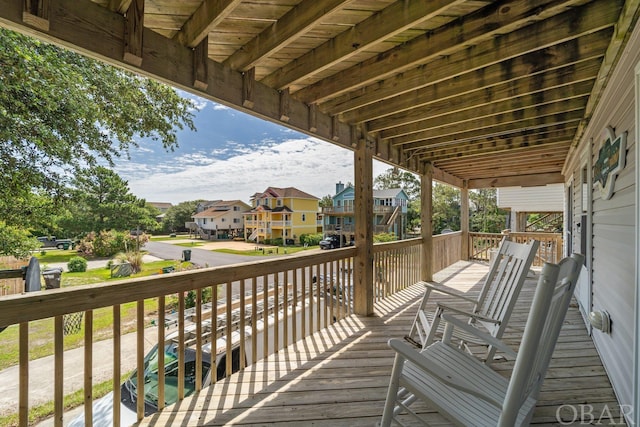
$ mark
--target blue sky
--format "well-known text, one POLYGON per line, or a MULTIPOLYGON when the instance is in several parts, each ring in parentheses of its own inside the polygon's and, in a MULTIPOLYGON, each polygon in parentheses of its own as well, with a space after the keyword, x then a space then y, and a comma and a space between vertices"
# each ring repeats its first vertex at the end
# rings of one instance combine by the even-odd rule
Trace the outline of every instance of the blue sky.
MULTIPOLYGON (((337 146, 206 100, 183 93, 181 94, 193 98, 199 111, 195 112, 194 121, 197 131, 184 130, 178 133, 179 148, 172 152, 165 151, 160 143, 148 140, 140 140, 140 148, 131 152, 130 160, 120 159, 115 169, 122 178, 128 181, 132 193, 148 201, 177 203, 190 200, 238 199, 248 202, 251 195, 270 186, 281 187, 293 186, 320 198, 328 194, 334 194, 336 181, 353 182, 353 152, 337 146)), ((385 171, 389 166, 379 162, 374 163, 374 176, 385 171)))

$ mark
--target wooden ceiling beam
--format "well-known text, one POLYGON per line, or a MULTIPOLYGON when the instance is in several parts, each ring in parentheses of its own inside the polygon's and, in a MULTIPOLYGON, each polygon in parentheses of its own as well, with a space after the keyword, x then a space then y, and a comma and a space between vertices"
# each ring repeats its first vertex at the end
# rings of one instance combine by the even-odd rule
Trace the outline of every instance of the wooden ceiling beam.
POLYGON ((320 21, 329 19, 336 12, 340 11, 354 0, 305 0, 289 11, 281 18, 255 37, 242 48, 238 50, 226 60, 225 64, 234 69, 245 71, 250 68, 257 65, 260 60, 271 55, 278 50, 294 41, 314 27, 320 21))
POLYGON ((453 174, 464 173, 471 170, 484 168, 493 169, 503 169, 510 170, 516 166, 526 165, 535 167, 555 162, 561 167, 567 152, 567 147, 557 146, 545 147, 528 150, 527 152, 518 154, 518 156, 514 156, 509 153, 502 155, 494 155, 489 158, 484 155, 478 155, 474 158, 468 158, 457 160, 443 160, 436 163, 439 166, 453 174))
POLYGON ((400 146, 404 149, 411 150, 419 148, 424 144, 428 144, 430 139, 447 137, 456 138, 460 135, 477 130, 492 133, 500 133, 499 128, 510 126, 524 128, 531 126, 537 126, 547 120, 551 122, 567 120, 571 120, 578 116, 582 117, 585 97, 558 101, 519 109, 505 113, 483 115, 483 111, 479 111, 476 120, 468 120, 427 129, 417 132, 409 133, 396 138, 386 139, 394 146, 400 146))
MULTIPOLYGON (((419 37, 370 59, 340 72, 296 92, 296 97, 305 102, 323 102, 347 92, 355 90, 424 64, 434 62, 439 63, 458 62, 460 54, 471 59, 465 67, 459 66, 439 78, 453 78, 452 71, 463 73, 549 46, 601 29, 612 26, 617 16, 620 0, 608 2, 597 2, 574 8, 558 15, 558 11, 571 6, 575 1, 554 1, 541 8, 539 4, 514 0, 505 0, 490 5, 474 14, 466 16, 427 35, 419 37)), ((421 78, 417 74, 427 73, 432 83, 438 80, 431 75, 430 66, 425 69, 412 70, 411 78, 421 78)))
MULTIPOLYGON (((366 108, 366 112, 359 110, 343 115, 342 119, 346 122, 355 122, 366 121, 370 130, 375 131, 387 128, 387 124, 396 123, 404 124, 424 118, 450 113, 471 108, 477 108, 488 104, 529 95, 573 83, 588 81, 594 79, 598 72, 601 63, 597 58, 590 61, 538 73, 490 86, 481 86, 476 79, 477 90, 442 99, 438 95, 437 88, 432 86, 415 91, 413 96, 406 94, 366 108)), ((445 82, 435 86, 447 86, 445 82)))
POLYGON ((507 121, 511 115, 516 118, 521 114, 524 107, 529 108, 547 106, 546 109, 549 113, 562 112, 557 106, 549 105, 561 101, 575 101, 576 108, 584 104, 586 98, 590 92, 584 87, 567 86, 550 90, 540 94, 540 98, 537 94, 523 97, 519 99, 512 99, 487 105, 476 109, 471 108, 461 112, 444 115, 437 117, 431 117, 401 126, 387 129, 380 132, 379 136, 383 139, 393 138, 412 133, 421 132, 433 128, 438 128, 470 121, 480 122, 484 118, 496 115, 504 115, 507 121))
MULTIPOLYGON (((504 119, 510 121, 516 121, 522 118, 523 105, 530 109, 534 106, 541 106, 560 101, 584 97, 589 95, 589 90, 593 84, 592 82, 582 82, 574 85, 570 85, 539 92, 518 98, 501 101, 475 108, 471 108, 457 113, 445 114, 434 117, 430 117, 410 123, 396 126, 392 128, 384 129, 379 136, 384 139, 405 135, 409 133, 425 131, 432 128, 444 127, 456 123, 475 121, 481 126, 484 118, 502 114, 504 119)), ((551 105, 550 110, 555 110, 551 105)))
MULTIPOLYGON (((513 164, 520 162, 520 158, 529 159, 537 156, 539 157, 552 156, 565 151, 569 148, 561 144, 549 144, 547 145, 530 146, 525 150, 520 150, 517 156, 513 156, 511 152, 507 151, 502 151, 494 153, 496 157, 513 164)), ((451 157, 438 160, 438 164, 454 167, 458 165, 469 168, 475 165, 480 165, 483 161, 491 162, 491 158, 487 157, 485 153, 472 153, 463 158, 451 157)))
POLYGON ((436 133, 431 135, 426 131, 423 135, 430 135, 420 140, 411 144, 402 145, 402 149, 407 152, 429 148, 439 147, 497 137, 507 137, 512 134, 523 131, 539 130, 550 126, 565 125, 573 123, 575 126, 582 118, 583 110, 572 110, 574 111, 558 113, 550 116, 539 116, 531 119, 501 123, 491 127, 485 126, 485 123, 478 124, 471 130, 453 135, 446 135, 440 136, 436 133))
MULTIPOLYGON (((402 99, 414 97, 421 98, 429 94, 432 99, 442 99, 467 93, 477 89, 480 81, 483 86, 490 86, 526 76, 575 64, 579 61, 602 60, 602 53, 608 45, 613 29, 605 29, 600 33, 590 34, 578 39, 573 39, 566 42, 492 64, 446 80, 440 80, 436 83, 427 83, 438 64, 432 63, 423 75, 413 79, 404 74, 372 85, 355 92, 331 100, 322 104, 322 110, 331 114, 342 114, 345 119, 349 121, 349 113, 357 114, 363 121, 376 117, 368 117, 367 108, 375 109, 381 99, 385 99, 385 104, 390 103, 402 107, 402 99)), ((460 67, 468 63, 468 58, 463 58, 460 62, 460 67)))
POLYGON ((198 8, 184 24, 182 28, 173 38, 184 46, 194 48, 216 27, 243 1, 241 0, 204 0, 198 8))
POLYGON ((520 151, 525 151, 534 147, 553 144, 558 145, 566 145, 572 138, 576 128, 563 128, 557 131, 545 133, 544 135, 534 134, 513 137, 497 140, 489 140, 482 142, 478 142, 471 144, 465 144, 455 147, 450 147, 416 154, 419 160, 424 161, 436 162, 440 160, 452 158, 462 158, 475 155, 484 154, 492 154, 509 151, 515 155, 520 151))
POLYGON ((553 174, 549 174, 547 173, 504 177, 500 177, 481 179, 472 179, 468 181, 468 185, 469 189, 491 188, 520 186, 524 187, 541 186, 550 184, 565 183, 564 177, 560 172, 553 174))
POLYGON ((276 89, 282 89, 298 82, 308 76, 322 71, 337 63, 366 50, 372 45, 401 33, 421 22, 431 19, 464 0, 433 0, 427 2, 423 0, 405 0, 396 2, 346 31, 293 61, 261 80, 266 85, 276 89))

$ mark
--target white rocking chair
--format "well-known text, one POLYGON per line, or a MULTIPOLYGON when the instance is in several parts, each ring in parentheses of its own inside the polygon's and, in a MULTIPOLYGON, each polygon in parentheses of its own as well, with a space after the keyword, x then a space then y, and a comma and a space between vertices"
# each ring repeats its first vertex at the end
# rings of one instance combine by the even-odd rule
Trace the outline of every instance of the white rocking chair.
MULTIPOLYGON (((465 318, 469 324, 479 327, 498 339, 502 337, 516 302, 539 246, 539 242, 534 240, 527 244, 521 244, 509 241, 506 236, 501 242, 498 253, 492 260, 489 271, 480 293, 477 298, 471 298, 452 288, 433 283, 421 282, 425 287, 425 292, 408 336, 407 340, 424 348, 433 343, 444 332, 439 320, 443 313, 451 313, 460 318, 465 318), (469 303, 469 310, 463 310, 441 303, 436 303, 435 309, 431 310, 427 305, 433 292, 443 293, 469 303)), ((456 330, 454 334, 460 345, 469 351, 468 343, 486 344, 463 330, 456 330)), ((492 362, 496 350, 493 346, 489 345, 483 358, 488 365, 492 362)))
POLYGON ((452 345, 449 341, 453 328, 460 328, 483 338, 490 344, 511 355, 517 355, 514 351, 491 335, 483 332, 452 316, 444 315, 444 319, 447 323, 443 339, 418 352, 401 340, 391 339, 388 344, 396 351, 396 355, 381 424, 385 427, 395 421, 402 425, 397 417, 405 411, 422 422, 426 421, 408 407, 418 399, 423 400, 457 425, 470 426, 499 426, 508 427, 528 425, 532 417, 541 387, 584 260, 582 255, 575 254, 557 264, 545 264, 541 273, 511 377, 507 379, 473 356, 452 345))

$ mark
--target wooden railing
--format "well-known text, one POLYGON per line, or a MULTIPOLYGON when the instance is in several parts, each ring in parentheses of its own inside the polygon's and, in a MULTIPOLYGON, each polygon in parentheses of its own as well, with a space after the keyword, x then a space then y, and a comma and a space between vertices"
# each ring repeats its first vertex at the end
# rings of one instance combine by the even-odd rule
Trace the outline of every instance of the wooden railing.
MULTIPOLYGON (((557 263, 561 260, 563 244, 562 233, 541 233, 519 232, 511 232, 507 233, 512 241, 520 243, 525 243, 533 239, 540 241, 539 248, 534 261, 533 265, 540 266, 545 262, 557 263)), ((469 233, 469 259, 474 260, 489 261, 492 250, 497 250, 504 234, 496 233, 469 233)))
POLYGON ((424 259, 422 252, 422 238, 418 238, 386 243, 375 244, 373 248, 374 258, 374 301, 378 301, 415 283, 420 280, 421 264, 424 259))
POLYGON ((454 232, 450 233, 435 235, 433 237, 433 245, 432 270, 433 272, 437 272, 445 268, 462 259, 461 256, 462 232, 454 232))
MULTIPOLYGON (((145 396, 145 349, 154 344, 161 348, 170 341, 175 343, 179 367, 184 366, 187 349, 191 349, 196 358, 195 387, 196 392, 207 386, 202 374, 208 360, 211 373, 228 373, 243 369, 250 364, 353 313, 354 283, 353 259, 358 248, 348 248, 291 255, 287 257, 99 284, 78 286, 3 297, 0 301, 0 325, 14 330, 18 338, 19 390, 15 403, 20 425, 28 425, 29 402, 35 392, 29 389, 30 345, 40 322, 52 323, 53 364, 51 380, 51 399, 54 403, 54 426, 63 425, 64 394, 70 377, 80 373, 84 379, 84 420, 93 419, 94 359, 110 359, 112 366, 110 379, 114 403, 112 413, 114 425, 119 425, 122 375, 137 370, 131 379, 139 396, 145 396), (77 345, 83 346, 83 359, 72 372, 63 372, 65 351, 70 349, 65 331, 71 317, 82 318, 74 337, 77 345), (111 353, 94 354, 95 339, 111 339, 111 353), (105 330, 97 326, 106 317, 110 326, 105 330), (135 354, 135 362, 127 364, 125 354, 135 354), (187 309, 187 300, 194 297, 195 308, 187 309), (214 304, 203 301, 208 293, 214 304), (202 350, 212 343, 212 351, 202 350), (170 302, 175 302, 175 308, 169 309, 170 302), (123 337, 130 330, 132 337, 123 337)), ((377 301, 420 280, 421 264, 426 258, 422 253, 422 238, 373 245, 374 297, 377 301)), ((164 372, 159 369, 156 405, 162 410, 168 392, 164 372)), ((179 401, 186 396, 185 379, 189 374, 182 367, 174 378, 179 401)), ((144 415, 144 399, 139 399, 136 409, 139 419, 144 415)), ((158 366, 165 366, 164 351, 158 351, 158 366)))
MULTIPOLYGON (((100 358, 109 357, 113 358, 114 426, 119 422, 121 374, 135 367, 122 367, 121 354, 133 351, 136 355, 138 395, 144 396, 144 342, 166 343, 167 333, 164 327, 167 317, 167 298, 175 295, 178 301, 175 315, 177 322, 178 366, 184 366, 185 342, 192 340, 196 356, 196 390, 202 389, 202 348, 207 342, 216 343, 224 342, 224 346, 210 352, 211 373, 217 371, 216 361, 225 358, 223 372, 233 372, 234 350, 239 356, 239 369, 350 314, 353 306, 353 258, 357 248, 346 248, 309 254, 293 255, 283 259, 268 260, 99 284, 73 287, 8 296, 0 299, 0 325, 19 330, 19 393, 16 404, 21 425, 26 425, 29 406, 29 325, 42 319, 53 319, 54 329, 53 339, 54 355, 53 391, 55 425, 62 425, 65 376, 63 368, 65 334, 64 328, 68 315, 83 312, 85 419, 92 420, 92 399, 93 322, 96 312, 109 312, 112 319, 113 354, 99 354, 100 358), (121 330, 127 322, 135 323, 137 348, 123 348, 121 330), (216 322, 202 320, 213 316, 203 303, 203 289, 211 289, 212 300, 217 301, 216 322), (190 291, 196 292, 195 313, 188 313, 185 307, 185 294, 190 291), (149 330, 149 305, 156 314, 157 333, 149 330), (122 305, 134 303, 133 318, 123 319, 127 311, 122 305), (235 337, 228 340, 218 341, 222 337, 235 337), (189 318, 195 321, 189 326, 189 318)), ((160 410, 164 405, 164 377, 159 370, 158 403, 160 410)), ((177 378, 179 400, 184 397, 185 371, 180 369, 177 378)), ((142 418, 144 411, 143 400, 139 399, 137 409, 138 417, 142 418)), ((159 351, 159 366, 164 366, 164 352, 159 351)))

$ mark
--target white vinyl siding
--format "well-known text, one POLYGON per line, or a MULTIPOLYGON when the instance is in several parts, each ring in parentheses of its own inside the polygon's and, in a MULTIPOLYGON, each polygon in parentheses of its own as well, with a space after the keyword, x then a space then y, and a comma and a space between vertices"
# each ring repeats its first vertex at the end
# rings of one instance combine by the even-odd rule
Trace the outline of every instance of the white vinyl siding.
POLYGON ((588 141, 593 141, 592 155, 588 166, 592 168, 597 159, 605 126, 613 126, 616 137, 626 130, 627 134, 626 165, 615 181, 615 192, 609 200, 604 200, 598 190, 591 190, 593 199, 592 232, 592 310, 606 310, 612 318, 612 330, 609 335, 593 328, 593 339, 620 403, 624 405, 631 405, 634 401, 634 380, 631 370, 634 365, 634 348, 636 337, 634 333, 635 318, 634 307, 635 296, 636 234, 636 152, 634 73, 635 67, 640 61, 640 25, 634 31, 617 68, 606 88, 581 141, 580 148, 570 161, 573 168, 565 175, 574 178, 573 185, 574 212, 571 231, 573 235, 573 251, 580 251, 580 231, 577 226, 582 210, 583 197, 581 178, 583 163, 579 158, 584 156, 588 141))

